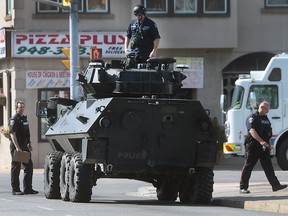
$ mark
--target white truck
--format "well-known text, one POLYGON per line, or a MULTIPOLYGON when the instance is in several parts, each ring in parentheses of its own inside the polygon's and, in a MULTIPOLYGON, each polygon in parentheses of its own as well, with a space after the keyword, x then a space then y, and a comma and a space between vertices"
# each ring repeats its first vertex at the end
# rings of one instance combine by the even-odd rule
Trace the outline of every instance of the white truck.
POLYGON ((245 149, 244 142, 247 134, 246 119, 251 112, 254 112, 258 105, 263 101, 269 102, 271 107, 268 116, 271 122, 273 131, 273 135, 270 142, 272 147, 271 156, 276 156, 279 166, 284 170, 288 170, 288 54, 280 54, 272 57, 265 70, 261 71, 250 71, 250 74, 240 75, 236 81, 231 103, 230 108, 226 110, 224 108, 225 100, 225 96, 221 94, 220 104, 223 112, 226 116, 225 127, 225 132, 227 140, 223 145, 224 156, 245 156, 245 149))

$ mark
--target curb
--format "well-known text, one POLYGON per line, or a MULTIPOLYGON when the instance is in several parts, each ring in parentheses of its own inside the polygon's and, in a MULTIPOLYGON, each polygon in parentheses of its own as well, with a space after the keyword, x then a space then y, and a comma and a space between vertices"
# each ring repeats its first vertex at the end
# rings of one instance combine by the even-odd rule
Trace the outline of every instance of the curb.
MULTIPOLYGON (((278 200, 256 201, 234 200, 230 198, 212 198, 210 205, 217 206, 229 207, 233 208, 237 208, 262 212, 281 213, 288 214, 288 204, 287 199, 278 200)), ((142 187, 138 189, 139 195, 145 197, 156 198, 157 200, 157 196, 156 191, 154 187, 142 187)))
POLYGON ((241 201, 237 201, 222 199, 212 199, 210 204, 216 206, 221 206, 228 207, 237 208, 246 209, 244 208, 245 206, 245 202, 241 201))
POLYGON ((146 197, 153 197, 157 198, 157 196, 156 189, 153 187, 140 187, 142 188, 138 188, 138 191, 141 196, 146 197))
POLYGON ((247 210, 261 211, 263 212, 282 213, 288 213, 288 204, 281 204, 265 202, 257 201, 236 201, 224 199, 216 199, 218 198, 211 200, 211 204, 215 206, 221 206, 228 207, 239 208, 247 210))

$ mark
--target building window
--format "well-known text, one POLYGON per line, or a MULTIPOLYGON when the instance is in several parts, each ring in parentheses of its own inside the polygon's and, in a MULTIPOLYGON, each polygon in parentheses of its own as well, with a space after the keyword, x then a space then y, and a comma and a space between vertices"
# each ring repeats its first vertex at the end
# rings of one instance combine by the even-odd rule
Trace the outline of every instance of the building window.
POLYGON ((182 14, 197 13, 197 0, 174 0, 174 13, 182 14))
POLYGON ((152 1, 146 0, 144 4, 146 8, 149 13, 165 14, 168 13, 168 0, 154 0, 152 1))
MULTIPOLYGON (((51 98, 51 97, 55 97, 70 98, 70 89, 52 89, 50 90, 39 90, 39 94, 38 98, 42 100, 47 100, 51 98)), ((46 139, 45 134, 47 131, 49 127, 48 126, 46 119, 42 118, 39 118, 39 124, 40 128, 39 133, 39 140, 41 141, 45 141, 46 139)))
MULTIPOLYGON (((81 13, 108 13, 109 11, 109 0, 78 0, 78 12, 81 13)), ((70 11, 54 6, 39 2, 38 4, 37 2, 37 13, 66 13, 70 11)), ((61 0, 50 0, 59 3, 60 3, 63 1, 61 0)))
POLYGON ((221 0, 204 0, 204 13, 207 14, 212 13, 216 14, 223 13, 227 13, 227 1, 221 0))
POLYGON ((230 0, 175 0, 171 1, 165 0, 143 0, 143 4, 146 8, 148 14, 157 15, 178 16, 183 15, 202 16, 221 15, 221 16, 225 15, 225 16, 229 15, 230 0))
POLYGON ((288 0, 265 0, 265 6, 268 7, 279 7, 277 8, 282 7, 288 7, 288 0))
MULTIPOLYGON (((37 9, 39 13, 44 13, 42 12, 48 13, 52 13, 59 12, 59 8, 55 6, 50 5, 42 3, 37 3, 37 9)), ((58 2, 59 4, 59 0, 53 0, 51 1, 58 2)))
MULTIPOLYGON (((83 12, 83 0, 79 0, 78 3, 78 12, 81 12, 79 13, 83 12)), ((62 9, 62 12, 64 12, 68 13, 70 11, 68 10, 62 9)), ((60 11, 61 13, 61 8, 60 11)))
POLYGON ((86 11, 90 13, 90 12, 94 13, 92 12, 98 12, 102 13, 104 12, 108 12, 108 5, 106 0, 86 0, 86 11))
POLYGON ((6 15, 10 16, 11 14, 11 0, 6 0, 6 15))

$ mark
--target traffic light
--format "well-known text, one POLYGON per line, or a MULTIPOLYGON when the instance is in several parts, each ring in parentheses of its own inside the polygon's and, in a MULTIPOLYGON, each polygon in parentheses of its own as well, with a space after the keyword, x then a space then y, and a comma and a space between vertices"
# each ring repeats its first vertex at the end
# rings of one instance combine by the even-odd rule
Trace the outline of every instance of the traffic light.
POLYGON ((102 57, 102 49, 97 49, 96 47, 92 47, 91 49, 90 47, 90 60, 101 59, 102 57))
POLYGON ((67 58, 66 60, 61 60, 62 64, 66 67, 66 69, 70 70, 70 48, 62 48, 61 50, 63 53, 67 58))
POLYGON ((70 5, 70 0, 62 0, 62 5, 65 6, 69 7, 70 5))

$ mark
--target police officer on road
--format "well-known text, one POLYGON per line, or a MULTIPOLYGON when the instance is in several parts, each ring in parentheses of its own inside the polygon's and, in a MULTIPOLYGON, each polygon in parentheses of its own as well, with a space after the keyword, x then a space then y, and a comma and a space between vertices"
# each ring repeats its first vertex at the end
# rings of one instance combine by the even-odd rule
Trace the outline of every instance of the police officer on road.
POLYGON ((133 19, 129 24, 126 35, 125 40, 125 53, 128 54, 128 50, 129 44, 132 51, 136 52, 137 59, 138 63, 145 63, 147 59, 151 58, 156 57, 160 41, 160 37, 156 23, 150 19, 146 15, 146 9, 143 5, 138 5, 134 7, 133 12, 137 19, 133 19))
POLYGON ((249 180, 253 169, 259 159, 262 167, 269 182, 272 187, 272 190, 275 191, 281 190, 287 187, 287 185, 281 185, 276 176, 272 164, 270 154, 271 147, 269 143, 270 139, 272 136, 272 131, 271 124, 267 116, 270 109, 270 106, 268 102, 264 101, 260 105, 257 112, 253 114, 248 117, 246 122, 248 133, 247 137, 246 148, 245 163, 243 167, 240 182, 240 194, 246 194, 251 192, 248 190, 249 184, 249 180))
POLYGON ((32 189, 33 165, 31 158, 31 154, 32 148, 30 139, 30 135, 29 124, 26 116, 24 116, 24 111, 25 105, 23 101, 17 101, 15 106, 16 114, 10 118, 9 123, 10 135, 11 139, 10 148, 10 152, 12 157, 11 168, 11 178, 12 194, 15 195, 32 194, 36 194, 39 192, 32 189), (21 167, 21 162, 13 161, 14 151, 25 151, 30 152, 30 158, 28 163, 22 163, 24 169, 24 173, 23 184, 24 194, 20 189, 20 185, 19 178, 21 167))

